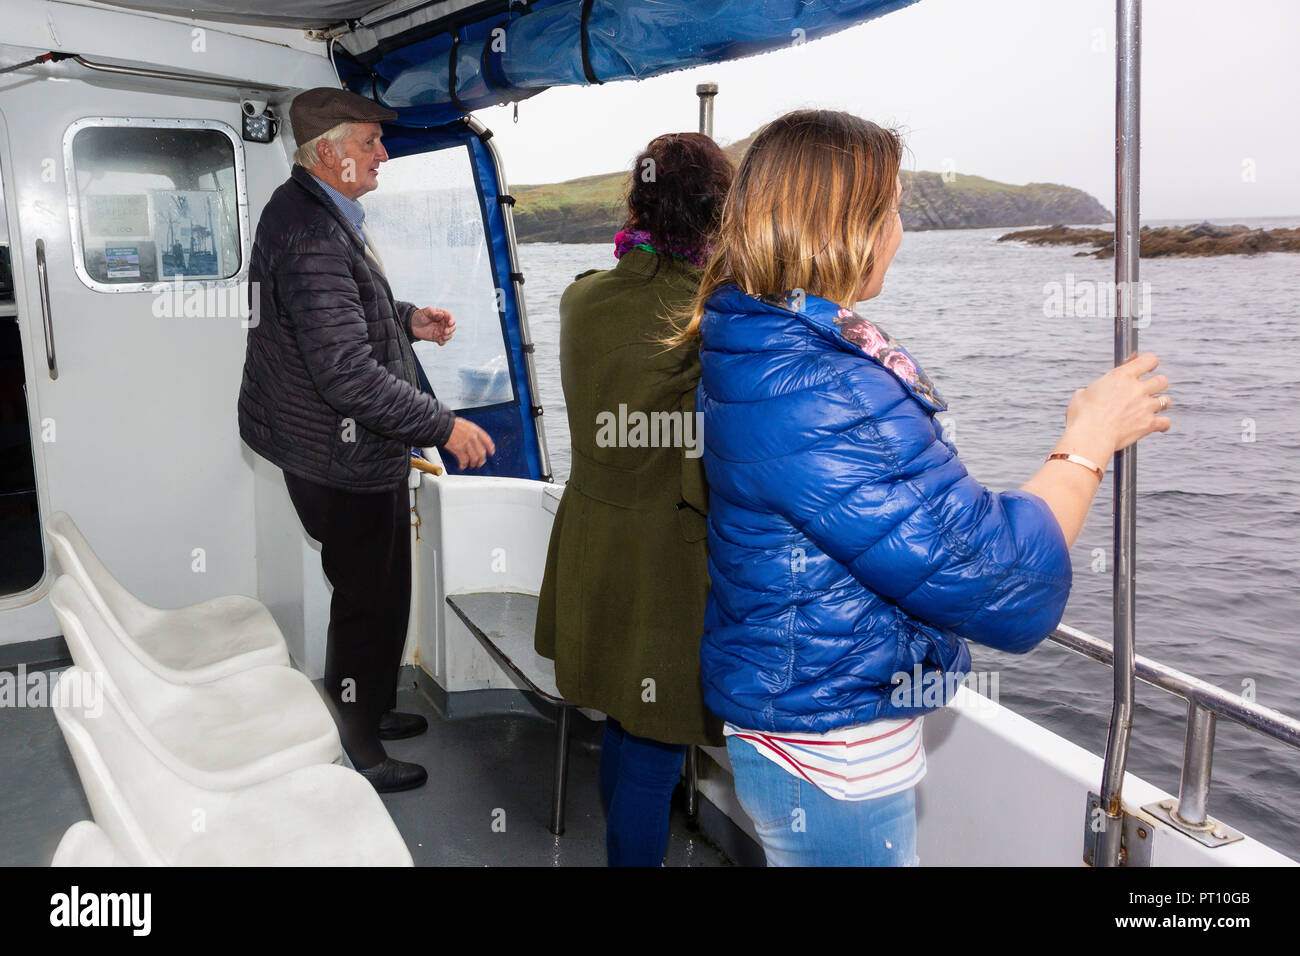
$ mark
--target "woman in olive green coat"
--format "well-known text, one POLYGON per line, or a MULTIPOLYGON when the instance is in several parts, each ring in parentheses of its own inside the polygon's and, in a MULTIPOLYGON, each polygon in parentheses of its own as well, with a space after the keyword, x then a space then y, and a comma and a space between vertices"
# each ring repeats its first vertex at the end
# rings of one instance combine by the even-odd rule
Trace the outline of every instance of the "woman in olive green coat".
POLYGON ((687 744, 722 745, 721 723, 703 706, 698 649, 708 588, 703 443, 693 402, 701 368, 695 348, 666 349, 658 340, 671 332, 670 316, 687 306, 697 288, 708 243, 732 177, 732 164, 712 140, 699 133, 658 136, 638 158, 630 182, 627 226, 616 238, 616 268, 585 273, 567 288, 561 300, 560 364, 572 445, 571 473, 555 517, 535 628, 536 651, 556 661, 557 686, 569 702, 608 714, 601 757, 601 791, 606 814, 609 865, 660 865, 666 847, 670 800, 687 744))

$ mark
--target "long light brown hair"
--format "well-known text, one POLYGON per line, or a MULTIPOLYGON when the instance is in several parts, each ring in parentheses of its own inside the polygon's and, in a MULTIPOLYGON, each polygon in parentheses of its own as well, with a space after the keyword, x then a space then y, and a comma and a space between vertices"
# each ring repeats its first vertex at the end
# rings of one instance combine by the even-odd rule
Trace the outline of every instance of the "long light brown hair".
POLYGON ((675 333, 664 339, 664 344, 674 346, 697 343, 706 302, 716 290, 732 282, 749 295, 782 294, 798 289, 851 308, 875 265, 875 248, 893 211, 903 146, 898 133, 846 112, 825 110, 796 110, 764 125, 743 157, 723 208, 720 226, 697 293, 684 312, 674 317, 675 333))

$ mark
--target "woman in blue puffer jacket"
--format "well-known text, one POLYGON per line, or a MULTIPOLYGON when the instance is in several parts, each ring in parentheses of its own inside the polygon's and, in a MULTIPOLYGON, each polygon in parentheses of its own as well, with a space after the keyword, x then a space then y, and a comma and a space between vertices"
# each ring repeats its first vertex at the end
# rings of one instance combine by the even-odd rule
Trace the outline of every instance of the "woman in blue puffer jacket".
POLYGON ((877 294, 903 232, 898 211, 901 145, 897 134, 848 113, 812 110, 783 115, 759 132, 739 168, 693 310, 674 342, 699 341, 702 372, 696 403, 703 416, 711 583, 701 655, 705 702, 723 720, 739 796, 773 865, 915 865, 914 786, 926 770, 920 716, 948 702, 970 665, 968 639, 1014 653, 1028 652, 1060 621, 1072 580, 1068 548, 1077 536, 1113 452, 1168 426, 1166 380, 1152 354, 1136 356, 1073 395, 1064 432, 1041 469, 1019 490, 992 493, 970 477, 934 417, 947 406, 918 362, 880 327, 852 309, 877 294))

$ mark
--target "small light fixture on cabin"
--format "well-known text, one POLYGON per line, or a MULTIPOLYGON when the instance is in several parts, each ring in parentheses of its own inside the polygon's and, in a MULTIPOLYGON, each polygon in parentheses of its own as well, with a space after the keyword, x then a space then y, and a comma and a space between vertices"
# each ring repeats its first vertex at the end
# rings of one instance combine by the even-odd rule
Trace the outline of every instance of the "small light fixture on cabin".
POLYGON ((243 119, 242 138, 246 141, 261 143, 269 143, 273 141, 278 129, 278 121, 273 111, 264 101, 260 103, 247 99, 242 102, 243 119))

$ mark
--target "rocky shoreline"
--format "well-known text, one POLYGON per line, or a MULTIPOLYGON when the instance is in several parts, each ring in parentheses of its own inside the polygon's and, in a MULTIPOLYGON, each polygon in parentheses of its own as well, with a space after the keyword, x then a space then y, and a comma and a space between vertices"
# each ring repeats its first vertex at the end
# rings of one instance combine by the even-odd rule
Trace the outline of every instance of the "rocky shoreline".
MULTIPOLYGON (((1141 227, 1139 247, 1141 258, 1178 258, 1229 255, 1248 255, 1269 252, 1300 252, 1300 229, 1277 228, 1269 230, 1252 228, 1244 225, 1219 226, 1206 222, 1192 225, 1163 227, 1141 227)), ((1016 231, 999 237, 998 241, 1017 241, 1037 245, 1084 245, 1097 247, 1089 251, 1080 251, 1076 255, 1108 259, 1114 257, 1114 234, 1112 230, 1067 227, 1062 224, 1049 227, 1016 231)))

